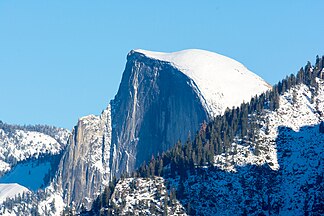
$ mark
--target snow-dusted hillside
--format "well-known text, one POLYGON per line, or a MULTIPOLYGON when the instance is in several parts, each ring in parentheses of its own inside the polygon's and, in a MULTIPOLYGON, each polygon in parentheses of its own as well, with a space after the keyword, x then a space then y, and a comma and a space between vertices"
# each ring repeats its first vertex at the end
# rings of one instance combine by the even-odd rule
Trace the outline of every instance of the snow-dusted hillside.
MULTIPOLYGON (((45 187, 49 182, 53 176, 57 168, 57 162, 60 158, 60 154, 67 144, 67 140, 70 133, 68 130, 51 126, 47 126, 37 125, 33 126, 29 125, 27 126, 11 125, 0 122, 0 198, 2 205, 0 205, 0 215, 32 215, 36 208, 39 197, 30 191, 36 192, 39 189, 45 187), (24 192, 24 196, 17 195, 24 192), (16 201, 13 200, 17 197, 16 201), (11 198, 7 201, 5 200, 11 198)), ((63 206, 58 204, 57 206, 63 206)))
MULTIPOLYGON (((323 179, 324 167, 324 134, 319 131, 319 124, 324 121, 324 80, 317 79, 317 88, 311 87, 301 84, 293 87, 279 98, 279 108, 275 111, 264 110, 261 114, 249 115, 249 122, 257 122, 260 129, 256 133, 254 142, 243 141, 237 138, 226 153, 216 156, 213 168, 198 167, 194 173, 182 181, 176 176, 168 177, 157 186, 148 186, 142 178, 134 178, 120 180, 115 189, 120 199, 112 199, 117 203, 124 203, 118 205, 122 212, 135 212, 137 199, 127 194, 137 194, 137 197, 151 197, 142 188, 146 187, 151 191, 156 191, 158 187, 162 188, 168 181, 169 188, 177 188, 181 193, 177 203, 184 207, 177 206, 178 209, 185 209, 187 214, 194 215, 319 215, 324 213, 323 209, 324 185, 323 179), (131 182, 137 182, 136 188, 131 182)), ((146 212, 159 206, 153 201, 149 201, 156 207, 141 205, 141 212, 146 212)))
POLYGON ((18 184, 14 183, 15 184, 0 184, 0 204, 8 198, 13 198, 19 194, 22 195, 24 193, 26 193, 31 192, 28 189, 18 184))
POLYGON ((185 191, 187 198, 182 200, 183 205, 190 203, 195 206, 194 211, 200 214, 209 215, 245 214, 256 215, 260 214, 270 215, 274 213, 281 215, 302 215, 312 212, 321 212, 321 207, 324 195, 323 189, 324 185, 322 178, 324 171, 324 154, 324 134, 319 132, 319 125, 324 119, 323 113, 324 109, 324 80, 317 80, 319 85, 317 91, 302 84, 293 88, 280 97, 280 108, 274 112, 267 112, 257 120, 263 126, 259 132, 257 142, 244 145, 233 143, 232 151, 215 157, 215 166, 222 170, 207 172, 203 175, 191 176, 184 184, 185 191))
POLYGON ((65 129, 56 128, 52 127, 45 127, 48 128, 53 128, 53 132, 49 132, 52 136, 48 135, 43 132, 31 131, 21 126, 9 125, 1 123, 0 132, 0 176, 7 172, 15 165, 19 162, 32 158, 37 158, 42 155, 58 154, 65 146, 70 132, 65 129))
MULTIPOLYGON (((127 178, 122 181, 116 187, 113 195, 112 196, 112 200, 116 206, 122 210, 119 212, 112 212, 116 215, 162 215, 162 214, 169 215, 186 215, 185 210, 177 200, 170 198, 170 195, 165 185, 165 180, 161 177, 156 177, 152 179, 138 178, 127 178)), ((175 197, 175 193, 173 196, 175 197)))
MULTIPOLYGON (((324 121, 324 81, 317 79, 318 85, 318 89, 315 93, 315 89, 310 88, 304 84, 300 84, 299 86, 293 88, 280 97, 280 104, 279 109, 274 112, 266 111, 267 112, 256 121, 263 126, 258 133, 259 140, 258 145, 255 143, 251 143, 248 145, 243 146, 236 142, 232 143, 232 152, 225 154, 215 156, 215 166, 225 170, 235 171, 235 166, 254 165, 260 165, 267 164, 274 170, 280 169, 277 156, 277 141, 279 133, 279 129, 283 127, 291 128, 293 131, 298 132, 301 127, 318 125, 322 121, 324 121), (257 154, 255 152, 255 148, 259 148, 257 154)), ((253 118, 257 118, 254 116, 250 116, 250 122, 253 118)))
POLYGON ((133 51, 141 53, 150 58, 168 62, 179 70, 191 79, 191 84, 195 89, 199 95, 201 101, 206 107, 211 116, 215 116, 223 113, 227 107, 239 106, 243 101, 248 102, 250 101, 251 97, 262 93, 270 89, 272 87, 261 78, 247 69, 244 65, 232 59, 222 55, 204 50, 194 49, 190 49, 177 52, 169 53, 155 52, 138 49, 133 51))
POLYGON ((12 198, 5 199, 0 205, 0 215, 11 216, 48 215, 48 216, 53 215, 57 216, 62 215, 65 205, 62 198, 62 195, 55 192, 52 186, 48 186, 45 191, 40 190, 35 193, 28 191, 16 196, 12 196, 12 198))

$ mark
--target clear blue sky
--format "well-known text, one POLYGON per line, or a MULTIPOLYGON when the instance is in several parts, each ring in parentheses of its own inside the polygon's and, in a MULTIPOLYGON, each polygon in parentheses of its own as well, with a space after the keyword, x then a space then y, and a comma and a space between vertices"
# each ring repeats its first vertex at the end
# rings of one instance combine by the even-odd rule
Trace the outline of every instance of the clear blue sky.
POLYGON ((71 129, 76 123, 79 117, 90 114, 99 114, 116 94, 125 64, 127 53, 132 49, 140 48, 149 50, 170 52, 190 48, 197 48, 209 50, 228 56, 237 60, 272 84, 289 74, 295 72, 308 61, 314 62, 315 56, 324 54, 324 45, 323 41, 324 31, 323 21, 324 1, 320 0, 306 1, 270 1, 192 0, 144 0, 130 1, 88 0, 57 0, 53 1, 35 0, 0 0, 0 120, 10 123, 23 124, 33 124, 37 123, 55 125, 71 129))

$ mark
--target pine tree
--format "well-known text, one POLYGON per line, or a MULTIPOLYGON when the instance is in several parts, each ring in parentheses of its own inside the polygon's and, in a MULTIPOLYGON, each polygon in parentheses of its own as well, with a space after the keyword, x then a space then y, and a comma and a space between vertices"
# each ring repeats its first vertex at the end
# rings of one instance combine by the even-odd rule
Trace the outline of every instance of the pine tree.
POLYGON ((163 216, 167 216, 168 214, 168 195, 166 194, 164 199, 164 203, 163 216))
POLYGON ((163 176, 163 161, 160 157, 158 165, 158 170, 157 175, 159 176, 163 176))
POLYGON ((299 84, 304 83, 304 75, 305 73, 303 68, 301 68, 297 74, 297 84, 299 84))
POLYGON ((322 121, 319 126, 319 131, 320 133, 324 133, 324 121, 322 121))

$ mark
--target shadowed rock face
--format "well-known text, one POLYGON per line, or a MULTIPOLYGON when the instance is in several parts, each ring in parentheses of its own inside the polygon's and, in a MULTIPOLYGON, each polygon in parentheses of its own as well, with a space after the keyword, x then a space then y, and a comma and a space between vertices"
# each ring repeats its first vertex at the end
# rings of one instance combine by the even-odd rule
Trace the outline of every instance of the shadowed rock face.
POLYGON ((82 203, 86 203, 90 207, 89 203, 103 187, 108 184, 110 177, 119 176, 125 171, 130 172, 140 165, 144 160, 148 160, 154 155, 167 149, 179 140, 185 141, 188 137, 189 133, 194 134, 204 120, 208 120, 209 116, 200 101, 195 84, 185 75, 169 63, 148 58, 138 52, 130 52, 120 86, 117 94, 106 110, 99 116, 91 115, 80 119, 70 138, 68 147, 61 161, 57 178, 58 190, 63 192, 63 198, 67 204, 75 203, 78 207, 82 203))
POLYGON ((194 133, 202 122, 208 119, 208 115, 201 103, 193 85, 189 78, 168 63, 150 59, 139 53, 131 52, 128 57, 126 68, 124 72, 119 90, 113 102, 113 107, 112 120, 114 125, 113 130, 112 143, 116 145, 116 157, 112 157, 111 165, 112 174, 120 174, 125 170, 130 171, 139 166, 145 160, 149 160, 152 155, 167 149, 174 144, 180 139, 183 141, 188 137, 189 132, 194 133))

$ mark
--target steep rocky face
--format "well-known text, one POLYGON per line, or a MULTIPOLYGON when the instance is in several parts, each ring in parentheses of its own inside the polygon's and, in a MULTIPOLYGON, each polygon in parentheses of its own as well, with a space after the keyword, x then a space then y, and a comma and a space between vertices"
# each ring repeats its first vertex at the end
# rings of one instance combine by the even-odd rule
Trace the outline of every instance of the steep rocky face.
POLYGON ((167 149, 174 144, 180 139, 185 140, 190 132, 194 133, 202 122, 208 119, 208 114, 202 105, 196 92, 191 83, 189 78, 168 63, 150 59, 139 53, 133 52, 129 54, 126 67, 119 90, 113 102, 114 111, 112 117, 114 123, 112 142, 116 147, 117 151, 112 161, 112 173, 120 174, 123 170, 131 171, 145 160, 149 160, 152 155, 167 149))
POLYGON ((111 128, 110 105, 103 113, 99 116, 92 115, 81 118, 76 126, 73 130, 68 142, 68 147, 60 163, 56 183, 58 191, 62 192, 65 203, 70 204, 73 202, 78 203, 84 203, 89 207, 89 202, 100 191, 101 187, 109 182, 109 176, 110 170, 109 166, 111 133, 111 128))

